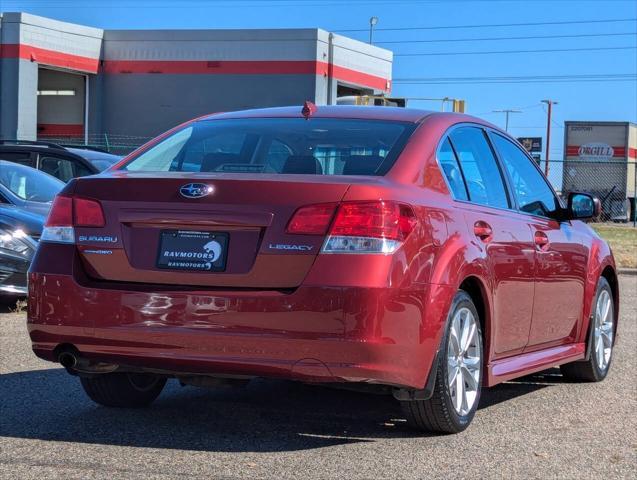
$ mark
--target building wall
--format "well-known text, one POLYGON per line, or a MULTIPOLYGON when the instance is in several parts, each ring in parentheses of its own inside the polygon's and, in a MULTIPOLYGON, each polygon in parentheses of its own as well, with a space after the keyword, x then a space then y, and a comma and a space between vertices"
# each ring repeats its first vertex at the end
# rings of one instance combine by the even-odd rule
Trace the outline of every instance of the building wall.
POLYGON ((14 138, 32 140, 37 138, 37 104, 38 70, 39 66, 44 66, 91 74, 97 74, 101 52, 102 30, 77 25, 23 13, 2 13, 0 39, 0 135, 4 138, 14 138))
POLYGON ((0 98, 2 105, 0 128, 4 137, 35 138, 37 74, 38 64, 89 75, 89 112, 88 127, 91 138, 104 133, 144 137, 153 136, 185 120, 212 112, 295 104, 310 100, 318 104, 335 103, 339 84, 374 93, 390 92, 392 52, 318 29, 244 30, 102 30, 66 23, 22 13, 5 13, 2 19, 0 54, 0 98))
POLYGON ((108 102, 103 105, 103 130, 118 135, 143 135, 156 134, 188 119, 213 112, 299 103, 307 99, 315 99, 315 54, 316 30, 276 30, 180 31, 106 31, 104 41, 103 93, 108 102))
POLYGON ((35 138, 36 130, 35 119, 37 115, 37 67, 23 60, 15 59, 0 58, 0 138, 23 138, 28 139, 35 138))
POLYGON ((106 75, 103 79, 103 97, 108 100, 102 103, 102 130, 112 135, 153 136, 189 119, 211 113, 259 107, 296 104, 301 105, 303 101, 314 97, 314 85, 312 76, 294 75, 223 75, 219 76, 164 74, 124 74, 120 75, 106 75))

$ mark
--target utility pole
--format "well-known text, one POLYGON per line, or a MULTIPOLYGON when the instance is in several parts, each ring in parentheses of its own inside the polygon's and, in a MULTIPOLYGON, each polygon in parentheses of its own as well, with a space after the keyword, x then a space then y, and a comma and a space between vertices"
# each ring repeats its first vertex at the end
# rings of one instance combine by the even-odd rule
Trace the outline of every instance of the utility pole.
POLYGON ((509 109, 504 109, 500 110, 494 110, 493 113, 505 113, 505 131, 509 132, 508 131, 509 121, 509 115, 512 113, 522 113, 522 111, 521 110, 509 109))
POLYGON ((369 43, 371 46, 373 39, 373 30, 375 26, 378 22, 379 21, 378 17, 374 16, 372 16, 369 20, 370 27, 369 34, 369 43))
POLYGON ((548 105, 547 118, 546 148, 545 161, 545 176, 549 177, 548 176, 549 170, 549 162, 550 142, 551 124, 552 110, 552 106, 558 104, 558 102, 548 99, 540 101, 548 105))

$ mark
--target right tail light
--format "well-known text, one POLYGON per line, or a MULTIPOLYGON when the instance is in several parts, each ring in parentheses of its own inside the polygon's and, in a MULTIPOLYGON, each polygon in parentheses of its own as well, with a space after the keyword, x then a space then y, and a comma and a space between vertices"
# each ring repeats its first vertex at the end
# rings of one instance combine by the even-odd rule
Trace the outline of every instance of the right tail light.
POLYGON ((324 204, 304 207, 298 210, 288 225, 287 233, 304 234, 323 234, 328 230, 328 234, 321 251, 323 253, 341 253, 358 254, 371 253, 390 254, 396 251, 403 243, 414 229, 417 223, 413 209, 408 205, 399 202, 378 200, 380 201, 348 202, 343 202, 337 208, 333 205, 324 204))

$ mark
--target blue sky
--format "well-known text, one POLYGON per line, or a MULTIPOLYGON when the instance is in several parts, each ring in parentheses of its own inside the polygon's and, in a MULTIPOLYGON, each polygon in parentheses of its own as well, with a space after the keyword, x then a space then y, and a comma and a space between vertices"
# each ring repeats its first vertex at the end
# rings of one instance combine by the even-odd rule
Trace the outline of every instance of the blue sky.
MULTIPOLYGON (((143 0, 0 0, 0 11, 22 11, 107 29, 172 28, 275 28, 318 27, 367 41, 369 18, 376 15, 379 19, 373 42, 395 52, 393 95, 411 97, 452 97, 466 99, 468 112, 504 126, 504 116, 491 111, 516 107, 524 112, 511 115, 509 131, 516 136, 544 136, 547 115, 539 100, 550 98, 560 102, 555 108, 551 158, 562 158, 563 120, 612 120, 637 122, 637 83, 634 78, 629 81, 573 81, 574 75, 637 74, 637 0, 529 0, 525 1, 433 0, 233 0, 185 0, 181 1, 143 0), (431 83, 431 77, 482 77, 482 84, 406 84, 399 80, 424 78, 431 83), (486 77, 563 76, 570 77, 559 82, 523 83, 494 83, 486 77), (506 23, 589 22, 547 25, 492 26, 506 23), (567 51, 522 52, 529 50, 571 50, 567 51), (447 55, 454 53, 473 52, 468 55, 447 55), (515 51, 519 53, 474 53, 515 51), (514 39, 509 37, 553 37, 514 39), (485 40, 499 37, 509 38, 505 40, 485 40), (424 27, 420 31, 409 27, 424 27), (406 56, 400 54, 428 54, 406 56), (610 22, 604 20, 631 20, 610 22)), ((439 103, 412 101, 409 106, 438 109, 439 103)))

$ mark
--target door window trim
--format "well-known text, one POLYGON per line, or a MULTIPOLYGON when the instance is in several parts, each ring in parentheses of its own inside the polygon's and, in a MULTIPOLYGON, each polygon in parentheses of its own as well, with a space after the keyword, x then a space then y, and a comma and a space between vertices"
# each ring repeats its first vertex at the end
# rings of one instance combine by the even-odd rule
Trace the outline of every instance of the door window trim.
POLYGON ((94 175, 95 173, 95 167, 89 162, 91 161, 86 160, 81 157, 70 154, 67 155, 59 152, 36 152, 36 170, 42 170, 41 166, 42 158, 59 158, 63 160, 66 160, 72 163, 74 172, 74 178, 76 178, 75 171, 77 167, 77 164, 79 164, 94 175))
MULTIPOLYGON (((524 155, 533 165, 543 181, 548 187, 553 196, 558 209, 561 209, 562 205, 554 189, 539 167, 537 163, 528 153, 528 152, 509 137, 494 129, 493 128, 485 127, 489 141, 499 164, 504 167, 504 163, 497 148, 495 148, 495 143, 492 137, 493 135, 497 135, 510 142, 520 150, 524 155)), ((506 168, 504 169, 507 180, 507 184, 515 203, 518 213, 535 218, 562 222, 559 219, 551 216, 539 215, 523 211, 519 206, 515 193, 512 187, 512 180, 509 173, 506 168)))
POLYGON ((448 128, 441 137, 437 145, 435 159, 441 174, 446 184, 451 198, 455 202, 502 211, 518 213, 517 201, 510 188, 508 175, 503 170, 503 166, 500 161, 500 159, 492 144, 491 139, 487 131, 488 127, 479 123, 469 122, 465 122, 455 124, 448 128), (481 130, 492 153, 499 171, 509 206, 507 207, 501 207, 483 204, 472 201, 462 166, 457 154, 456 149, 450 136, 453 131, 465 127, 472 127, 481 130), (446 139, 448 139, 457 161, 469 200, 464 200, 455 198, 453 191, 445 174, 439 159, 439 155, 442 145, 446 139))
POLYGON ((24 158, 26 161, 28 158, 28 164, 18 160, 5 160, 9 162, 16 163, 38 169, 37 168, 37 153, 33 151, 27 150, 13 150, 9 148, 4 148, 0 147, 0 158, 4 159, 1 155, 5 153, 10 154, 19 154, 26 153, 26 156, 24 158))

